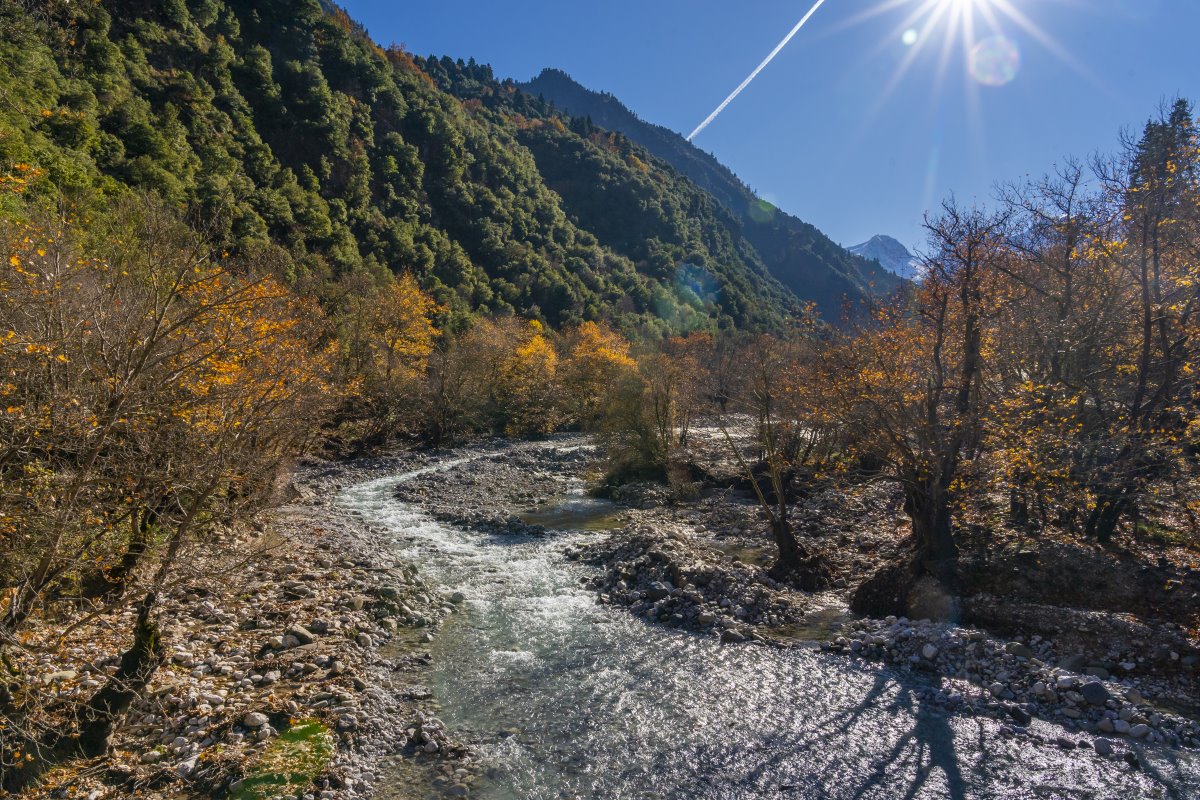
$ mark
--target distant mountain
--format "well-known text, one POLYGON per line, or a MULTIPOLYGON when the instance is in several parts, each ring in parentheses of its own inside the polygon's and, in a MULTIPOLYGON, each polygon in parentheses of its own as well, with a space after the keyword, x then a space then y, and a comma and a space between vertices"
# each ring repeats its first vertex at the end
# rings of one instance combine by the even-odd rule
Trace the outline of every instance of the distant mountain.
POLYGON ((835 322, 843 313, 845 299, 853 301, 867 296, 889 293, 899 284, 894 275, 878 268, 873 262, 846 251, 814 226, 781 211, 759 197, 728 168, 672 130, 642 120, 612 95, 586 89, 561 70, 547 69, 531 81, 517 86, 532 95, 540 96, 573 117, 586 117, 596 126, 620 133, 674 167, 718 200, 736 218, 747 241, 753 246, 772 275, 799 297, 814 301, 825 318, 835 322))
POLYGON ((898 240, 886 235, 876 235, 867 242, 848 248, 849 251, 869 260, 876 261, 886 270, 899 277, 910 280, 916 279, 920 275, 921 261, 916 257, 898 240))

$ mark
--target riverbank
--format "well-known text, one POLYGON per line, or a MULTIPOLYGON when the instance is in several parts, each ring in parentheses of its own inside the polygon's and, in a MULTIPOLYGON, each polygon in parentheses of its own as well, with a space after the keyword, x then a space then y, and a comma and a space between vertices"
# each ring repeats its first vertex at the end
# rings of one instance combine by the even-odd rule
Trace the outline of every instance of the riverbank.
MULTIPOLYGON (((422 679, 429 662, 427 647, 441 621, 453 612, 453 601, 396 556, 386 532, 365 524, 336 505, 338 491, 348 485, 429 465, 431 456, 405 453, 395 457, 349 463, 310 461, 299 464, 281 491, 287 502, 242 530, 222 532, 216 541, 195 544, 180 562, 186 565, 159 600, 167 660, 113 737, 110 753, 104 758, 53 771, 29 797, 270 797, 282 794, 318 798, 373 797, 377 778, 389 758, 420 760, 423 781, 447 780, 466 753, 437 719, 437 706, 422 679)), ((26 644, 25 671, 65 701, 88 694, 110 667, 121 648, 132 619, 80 616, 37 631, 26 644), (66 625, 79 625, 93 646, 63 653, 54 648, 56 636, 66 625)))

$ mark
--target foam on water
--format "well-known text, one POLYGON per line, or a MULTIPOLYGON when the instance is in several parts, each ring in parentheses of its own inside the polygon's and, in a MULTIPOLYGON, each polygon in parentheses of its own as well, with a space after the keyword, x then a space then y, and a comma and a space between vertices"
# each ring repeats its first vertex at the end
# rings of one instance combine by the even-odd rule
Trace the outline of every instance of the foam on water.
MULTIPOLYGON (((464 531, 440 524, 392 496, 397 484, 433 470, 468 467, 470 459, 459 460, 361 485, 342 493, 342 504, 392 533, 398 551, 418 564, 424 577, 466 596, 462 610, 448 621, 432 646, 434 661, 427 681, 443 707, 442 720, 469 738, 487 776, 471 795, 502 800, 553 798, 913 798, 1107 798, 1200 796, 1200 768, 1193 754, 1148 748, 1149 774, 1131 771, 1120 762, 998 736, 994 720, 946 716, 923 706, 918 679, 806 650, 779 651, 757 646, 722 646, 715 641, 643 623, 624 612, 595 604, 594 593, 580 587, 588 569, 565 558, 566 548, 604 534, 571 533, 536 539, 464 531)), ((1056 736, 1061 729, 1034 721, 1040 733, 1056 736)))

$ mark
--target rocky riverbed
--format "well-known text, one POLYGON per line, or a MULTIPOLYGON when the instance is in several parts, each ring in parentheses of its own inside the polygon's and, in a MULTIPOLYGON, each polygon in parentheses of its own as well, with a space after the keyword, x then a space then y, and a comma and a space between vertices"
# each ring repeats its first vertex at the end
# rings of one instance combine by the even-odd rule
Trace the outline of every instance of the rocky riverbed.
MULTIPOLYGON (((37 794, 55 797, 159 797, 192 796, 345 798, 370 797, 383 762, 400 757, 421 762, 419 780, 430 781, 458 769, 465 752, 436 717, 436 704, 421 680, 429 662, 428 646, 442 621, 454 611, 454 599, 420 578, 415 566, 397 558, 385 534, 335 506, 336 492, 345 485, 429 464, 427 455, 406 455, 351 464, 301 463, 283 491, 289 501, 243 530, 223 532, 215 542, 198 543, 186 556, 182 573, 159 601, 167 659, 115 735, 110 756, 82 768, 54 771, 37 794)), ((47 692, 68 701, 94 691, 118 656, 96 656, 97 652, 119 653, 123 636, 132 626, 132 613, 116 619, 79 619, 93 646, 32 659, 22 666, 28 674, 39 674, 47 692)), ((28 653, 50 652, 56 630, 38 630, 28 653)))
MULTIPOLYGON (((648 486, 625 489, 619 530, 571 549, 567 556, 597 568, 588 582, 600 603, 621 607, 649 622, 682 629, 726 643, 751 642, 778 647, 813 647, 855 661, 873 661, 935 681, 925 701, 942 713, 984 716, 998 720, 997 735, 1027 738, 1050 748, 1087 749, 1100 757, 1139 763, 1132 742, 1191 748, 1200 746, 1200 725, 1181 710, 1194 696, 1194 658, 1178 654, 1192 645, 1178 626, 1106 619, 1069 609, 1022 607, 1037 617, 1030 629, 1044 630, 1043 617, 1058 615, 1076 635, 1091 622, 1097 629, 1092 653, 1079 652, 1080 636, 1058 637, 1032 632, 1006 639, 973 626, 904 619, 853 619, 845 610, 847 580, 841 589, 810 596, 774 581, 763 568, 769 557, 754 504, 729 492, 710 492, 687 503, 674 503, 664 490, 648 486), (1052 733, 1029 726, 1035 718, 1052 724, 1052 733)), ((473 468, 406 483, 396 491, 399 499, 422 506, 444 523, 500 534, 546 535, 546 529, 522 522, 522 513, 548 501, 592 467, 588 451, 540 449, 506 453, 478 461, 473 468)), ((833 534, 801 524, 816 546, 835 550, 832 561, 860 570, 871 562, 862 555, 883 549, 840 527, 833 534)), ((1001 615, 998 600, 983 594, 964 601, 968 611, 1019 620, 1012 608, 1001 615)))
MULTIPOLYGON (((811 596, 776 582, 765 571, 770 554, 755 504, 735 491, 709 489, 684 500, 660 486, 626 486, 612 502, 588 500, 582 489, 598 477, 595 448, 569 437, 542 443, 481 445, 446 454, 411 454, 350 464, 302 463, 285 488, 288 504, 214 546, 196 550, 188 572, 164 600, 168 662, 118 733, 109 759, 47 784, 46 794, 65 797, 272 796, 339 798, 623 796, 760 797, 786 785, 813 792, 830 780, 749 756, 773 741, 843 774, 843 789, 858 781, 861 797, 885 797, 888 781, 913 780, 914 796, 945 797, 927 778, 905 778, 902 699, 923 732, 927 715, 939 720, 933 753, 952 745, 957 758, 976 758, 988 779, 957 779, 947 765, 949 797, 1054 796, 1125 797, 1200 791, 1200 765, 1181 754, 1200 746, 1200 728, 1194 720, 1195 668, 1186 631, 1172 624, 1025 603, 1015 610, 985 592, 963 601, 964 613, 1004 622, 1003 637, 971 625, 898 618, 859 620, 845 610, 852 581, 899 547, 894 530, 860 529, 834 516, 824 528, 810 509, 802 534, 831 557, 834 589, 811 596), (787 732, 808 728, 815 712, 841 719, 851 707, 842 744, 787 732), (1038 786, 1062 788, 1023 794, 1024 770, 1038 786), (684 754, 668 769, 659 760, 667 751, 684 754), (727 682, 726 694, 698 689, 727 682)), ((82 651, 34 664, 49 690, 69 699, 93 689, 109 662, 82 651)), ((131 620, 83 621, 102 644, 128 628, 131 620)))
MULTIPOLYGON (((883 797, 904 778, 906 760, 928 748, 951 782, 943 792, 922 771, 911 792, 918 797, 1183 796, 1200 786, 1200 768, 1187 752, 1198 744, 1200 729, 1176 702, 1191 695, 1190 668, 1179 653, 1163 667, 1159 645, 1180 634, 1167 624, 1118 625, 1109 652, 1080 653, 1077 638, 1015 632, 999 637, 971 625, 900 619, 856 619, 844 608, 851 583, 812 596, 773 581, 763 569, 769 557, 755 506, 746 497, 724 490, 704 491, 684 502, 660 486, 629 487, 617 494, 617 506, 537 524, 574 502, 586 480, 595 479, 595 453, 575 440, 476 453, 455 466, 352 492, 366 517, 396 531, 399 543, 440 581, 463 590, 466 610, 448 621, 433 649, 430 682, 449 722, 469 744, 480 780, 468 789, 485 797, 625 796, 698 797, 768 797, 782 785, 831 797, 883 797), (845 773, 841 783, 805 774, 762 756, 778 748, 845 773), (815 741, 786 732, 810 728, 813 715, 841 719, 843 702, 857 709, 815 741), (888 687, 899 686, 905 709, 915 711, 918 749, 910 754, 901 733, 908 710, 898 712, 888 687), (958 760, 977 762, 975 776, 963 780, 950 768, 958 760), (710 774, 707 764, 717 753, 729 769, 710 774), (677 755, 669 767, 660 760, 669 751, 677 755), (1148 631, 1168 638, 1144 642, 1148 631), (728 728, 714 740, 720 718, 728 728), (604 610, 585 611, 584 599, 604 610), (737 707, 743 719, 723 717, 737 707)), ((894 531, 858 531, 838 523, 831 534, 814 523, 805 533, 815 546, 834 547, 835 581, 875 565, 897 543, 894 531)), ((1089 615, 1060 609, 1072 630, 1097 624, 1089 615)))

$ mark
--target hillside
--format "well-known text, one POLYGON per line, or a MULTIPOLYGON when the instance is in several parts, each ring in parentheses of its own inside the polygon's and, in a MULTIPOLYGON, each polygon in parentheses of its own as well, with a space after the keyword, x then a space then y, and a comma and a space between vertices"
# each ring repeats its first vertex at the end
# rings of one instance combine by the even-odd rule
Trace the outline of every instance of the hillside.
POLYGON ((666 164, 643 156, 635 146, 571 127, 549 111, 523 118, 449 95, 403 49, 377 47, 346 14, 313 0, 145 2, 110 0, 98 4, 47 3, 35 14, 14 3, 0 9, 0 162, 31 166, 37 176, 30 195, 97 209, 130 190, 159 194, 234 252, 258 256, 292 283, 329 301, 395 273, 411 273, 460 319, 477 312, 515 312, 560 325, 607 318, 626 330, 666 333, 723 325, 770 329, 801 308, 799 299, 773 279, 723 208, 666 164))
POLYGON ((760 198, 725 166, 672 130, 642 120, 611 94, 590 91, 559 70, 547 69, 531 81, 520 85, 523 90, 542 98, 570 114, 585 117, 598 126, 620 132, 687 176, 723 204, 739 222, 744 234, 776 279, 800 296, 816 301, 825 318, 836 319, 842 311, 842 298, 890 292, 897 284, 893 275, 879 271, 873 263, 843 249, 815 227, 772 206, 760 198))

